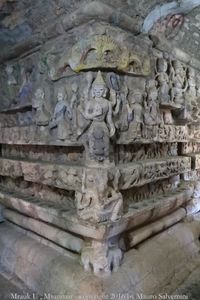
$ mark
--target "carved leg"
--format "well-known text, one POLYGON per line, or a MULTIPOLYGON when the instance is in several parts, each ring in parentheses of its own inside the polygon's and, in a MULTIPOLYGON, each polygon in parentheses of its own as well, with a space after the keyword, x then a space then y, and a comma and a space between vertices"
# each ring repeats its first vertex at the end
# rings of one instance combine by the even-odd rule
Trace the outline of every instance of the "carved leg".
POLYGON ((81 261, 83 266, 86 271, 90 270, 94 272, 94 274, 99 275, 109 274, 112 271, 116 271, 120 265, 122 260, 123 256, 122 250, 120 249, 118 244, 118 240, 113 241, 107 240, 109 241, 101 241, 91 240, 83 249, 81 255, 81 261))

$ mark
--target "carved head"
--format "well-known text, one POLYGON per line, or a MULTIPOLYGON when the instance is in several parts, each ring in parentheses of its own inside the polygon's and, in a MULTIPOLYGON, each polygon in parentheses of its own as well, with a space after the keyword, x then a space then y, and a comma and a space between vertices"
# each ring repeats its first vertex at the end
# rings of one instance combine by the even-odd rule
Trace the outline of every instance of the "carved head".
POLYGON ((71 89, 73 93, 77 93, 78 89, 78 85, 75 81, 73 84, 72 82, 71 89))
POLYGON ((195 70, 193 68, 189 68, 188 71, 189 78, 194 78, 195 76, 195 70))
POLYGON ((32 100, 32 104, 33 108, 38 109, 36 110, 42 109, 43 102, 45 98, 45 94, 43 89, 41 88, 39 88, 35 91, 34 96, 32 100))
POLYGON ((104 97, 105 99, 107 92, 107 88, 105 83, 103 79, 100 71, 99 70, 96 78, 92 85, 92 96, 95 97, 99 98, 104 97))
POLYGON ((174 61, 173 62, 173 66, 176 72, 176 74, 183 74, 184 73, 184 69, 182 64, 180 64, 182 63, 177 60, 176 60, 174 61))
POLYGON ((63 86, 59 88, 58 91, 57 96, 57 100, 60 101, 66 100, 67 96, 67 94, 65 89, 63 86))
POLYGON ((35 96, 38 100, 38 98, 44 99, 45 94, 43 89, 42 88, 38 88, 35 92, 35 96))
POLYGON ((6 69, 6 72, 8 76, 12 74, 14 70, 13 71, 13 66, 11 65, 7 65, 5 71, 6 69))
POLYGON ((168 68, 168 64, 166 60, 162 58, 159 58, 157 61, 157 71, 160 72, 166 72, 168 68))
POLYGON ((84 192, 86 189, 88 194, 88 191, 93 192, 95 193, 98 198, 104 198, 107 190, 108 178, 108 174, 107 170, 99 170, 97 173, 95 169, 87 169, 85 172, 83 180, 83 184, 82 189, 84 192))
POLYGON ((137 89, 133 91, 132 96, 130 99, 130 103, 142 103, 143 97, 143 96, 140 90, 138 89, 137 89))

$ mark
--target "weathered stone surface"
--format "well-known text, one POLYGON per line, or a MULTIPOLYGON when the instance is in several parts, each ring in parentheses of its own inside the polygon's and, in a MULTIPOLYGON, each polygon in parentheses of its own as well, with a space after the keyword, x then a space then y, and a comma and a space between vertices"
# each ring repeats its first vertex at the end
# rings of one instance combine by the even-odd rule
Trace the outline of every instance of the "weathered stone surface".
POLYGON ((195 220, 192 224, 186 223, 176 225, 139 246, 137 250, 133 249, 126 253, 123 264, 121 267, 121 272, 114 272, 111 277, 99 278, 94 276, 89 272, 84 272, 76 260, 72 260, 61 255, 48 247, 41 246, 41 244, 26 236, 9 226, 5 224, 1 224, 1 234, 0 239, 1 247, 1 260, 6 268, 11 270, 11 266, 8 259, 11 253, 11 248, 14 255, 12 265, 17 272, 19 277, 31 288, 41 294, 46 293, 70 295, 85 297, 106 294, 110 295, 119 293, 136 297, 138 293, 145 292, 145 294, 157 294, 163 292, 171 293, 175 287, 180 282, 176 275, 179 269, 182 273, 182 278, 186 277, 191 271, 199 260, 199 250, 196 233, 199 232, 199 222, 195 220), (71 279, 76 276, 76 283, 71 279), (52 272, 52 269, 57 270, 57 273, 52 272), (77 281, 79 284, 79 289, 77 289, 77 281), (121 283, 123 286, 123 292, 121 289, 121 283), (46 273, 50 274, 47 279, 46 273), (4 260, 2 260, 3 252, 4 254, 4 260))
POLYGON ((4 209, 3 216, 10 221, 28 230, 30 230, 44 237, 49 240, 50 240, 64 248, 66 248, 70 250, 75 252, 80 253, 82 248, 83 248, 84 244, 83 240, 66 232, 43 222, 38 221, 32 218, 26 217, 23 215, 9 209, 4 209))
POLYGON ((168 216, 165 217, 160 220, 157 221, 149 224, 150 225, 145 226, 142 228, 134 231, 129 234, 130 247, 133 247, 143 241, 159 232, 163 231, 163 229, 165 229, 177 223, 181 220, 186 216, 186 210, 182 208, 180 208, 168 216))
MULTIPOLYGON (((81 253, 80 260, 86 271, 92 270, 96 275, 110 274, 110 283, 112 279, 111 271, 115 271, 122 284, 113 283, 117 290, 121 290, 123 283, 128 286, 127 282, 122 280, 120 274, 126 271, 123 266, 129 269, 125 263, 130 245, 126 245, 126 237, 137 229, 146 238, 154 231, 165 230, 165 226, 171 226, 182 219, 186 210, 188 218, 199 211, 199 164, 200 84, 199 63, 185 52, 187 47, 180 50, 177 45, 177 38, 182 33, 181 40, 188 29, 187 18, 178 11, 160 21, 155 8, 157 22, 148 37, 139 33, 139 28, 145 16, 138 18, 136 14, 143 9, 146 15, 158 1, 141 1, 136 5, 135 0, 126 1, 121 8, 122 0, 116 0, 110 5, 107 0, 82 3, 75 1, 50 0, 48 6, 45 0, 26 1, 4 1, 0 4, 2 9, 0 41, 5 39, 0 56, 0 100, 0 142, 1 146, 0 161, 0 201, 5 207, 5 217, 11 221, 34 232, 32 237, 39 239, 60 253, 62 247, 81 253), (79 242, 77 247, 68 241, 69 237, 79 242), (134 13, 128 9, 135 6, 134 13), (57 236, 58 231, 62 237, 57 236)), ((27 268, 22 260, 15 270, 20 273, 22 267, 32 270, 34 281, 37 287, 37 265, 27 268)), ((144 290, 158 286, 157 277, 145 282, 144 290)), ((15 250, 20 250, 21 243, 17 241, 10 255, 10 266, 15 258, 15 250)), ((170 273, 168 264, 166 270, 162 270, 159 280, 164 282, 170 273)), ((178 246, 178 251, 172 254, 172 258, 177 257, 182 260, 185 255, 178 246)), ((37 261, 49 264, 44 254, 36 253, 37 261)), ((82 288, 86 284, 79 278, 76 283, 72 280, 72 289, 79 284, 82 288)), ((102 284, 94 277, 94 281, 102 292, 102 284)), ((50 285, 54 286, 55 271, 50 279, 50 285)), ((197 45, 198 32, 194 33, 193 38, 197 45)), ((176 1, 164 7, 178 6, 176 1)), ((76 263, 68 263, 77 270, 76 263)), ((136 255, 135 259, 140 261, 140 255, 136 255)), ((162 11, 161 15, 165 17, 166 13, 162 11)), ((105 282, 105 291, 109 283, 105 282)), ((94 285, 92 292, 97 292, 94 285)), ((139 235, 137 243, 142 240, 139 235)), ((177 243, 174 239, 172 247, 177 243)), ((151 270, 153 265, 148 263, 151 270)))
POLYGON ((189 134, 188 129, 186 126, 178 126, 166 125, 162 126, 157 125, 153 126, 144 126, 139 133, 139 137, 135 137, 127 136, 127 134, 122 133, 118 141, 119 145, 120 143, 125 144, 138 143, 139 141, 143 143, 144 143, 161 142, 161 143, 168 142, 172 143, 175 142, 186 142, 188 139, 189 134))
POLYGON ((0 174, 4 176, 24 177, 25 180, 34 182, 43 183, 47 185, 52 185, 61 188, 71 190, 81 190, 82 176, 83 168, 80 166, 67 165, 65 166, 57 164, 58 165, 45 163, 18 160, 2 159, 1 157, 0 162, 1 169, 0 174))
POLYGON ((0 196, 0 202, 4 204, 5 206, 13 209, 33 218, 39 219, 69 231, 83 236, 101 240, 105 238, 110 238, 133 228, 160 218, 175 210, 181 206, 185 206, 193 194, 193 188, 186 185, 176 191, 169 192, 156 198, 148 198, 145 202, 145 200, 140 203, 131 203, 128 210, 121 219, 117 220, 114 227, 112 222, 109 222, 95 225, 79 219, 77 217, 74 210, 69 209, 66 205, 60 206, 50 203, 49 204, 32 197, 24 197, 24 194, 23 194, 16 196, 9 192, 1 189, 0 196))
POLYGON ((120 186, 121 189, 126 189, 130 188, 134 186, 140 186, 146 183, 155 181, 162 178, 166 178, 178 174, 188 172, 191 170, 191 159, 188 157, 172 157, 165 160, 159 159, 155 161, 149 160, 139 163, 134 163, 120 166, 119 169, 121 173, 120 186))

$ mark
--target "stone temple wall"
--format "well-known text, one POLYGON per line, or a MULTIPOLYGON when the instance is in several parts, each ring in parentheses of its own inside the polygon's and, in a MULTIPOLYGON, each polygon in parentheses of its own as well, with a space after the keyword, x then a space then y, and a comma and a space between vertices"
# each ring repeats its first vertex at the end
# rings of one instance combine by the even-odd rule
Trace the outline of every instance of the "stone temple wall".
POLYGON ((123 258, 134 247, 151 236, 181 221, 188 215, 199 211, 200 143, 199 131, 200 117, 200 72, 180 61, 170 53, 154 48, 151 40, 146 36, 133 34, 132 21, 131 17, 123 13, 119 14, 118 23, 110 22, 113 10, 102 4, 102 21, 91 21, 77 9, 72 15, 63 16, 58 22, 51 23, 39 34, 19 44, 13 49, 2 55, 1 73, 0 108, 0 202, 4 207, 4 218, 10 222, 47 241, 50 247, 77 258, 86 271, 90 270, 97 275, 109 274, 123 267, 123 258))

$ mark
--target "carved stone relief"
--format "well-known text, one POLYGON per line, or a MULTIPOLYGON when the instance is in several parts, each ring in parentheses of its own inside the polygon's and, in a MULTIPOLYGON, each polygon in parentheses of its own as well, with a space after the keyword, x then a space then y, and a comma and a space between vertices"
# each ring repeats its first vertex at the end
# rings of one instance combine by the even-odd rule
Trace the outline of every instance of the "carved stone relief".
POLYGON ((85 242, 81 255, 81 261, 86 271, 93 270, 95 274, 109 273, 120 266, 123 256, 121 244, 126 231, 166 215, 187 202, 193 189, 184 186, 182 179, 198 173, 200 168, 200 148, 197 141, 199 137, 199 118, 200 76, 195 71, 168 54, 153 50, 150 41, 141 43, 137 37, 132 40, 132 35, 122 31, 120 37, 115 27, 102 25, 92 27, 87 25, 79 30, 75 29, 54 41, 50 40, 42 45, 40 51, 2 67, 2 80, 7 90, 5 94, 8 105, 0 106, 0 140, 1 146, 0 169, 0 196, 9 206, 22 212, 69 231, 73 234, 79 234, 85 242), (29 211, 30 202, 35 211, 29 211), (25 203, 20 209, 20 203, 25 203), (11 196, 16 193, 18 197, 11 196))

